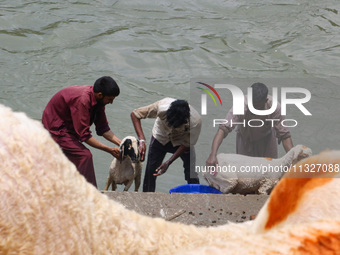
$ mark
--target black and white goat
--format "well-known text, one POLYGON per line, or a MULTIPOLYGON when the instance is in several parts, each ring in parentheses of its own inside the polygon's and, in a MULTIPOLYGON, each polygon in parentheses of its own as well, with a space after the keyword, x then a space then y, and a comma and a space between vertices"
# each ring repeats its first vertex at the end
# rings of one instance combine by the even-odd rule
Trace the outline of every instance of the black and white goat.
POLYGON ((135 182, 135 192, 138 192, 139 187, 141 182, 142 162, 140 161, 139 148, 139 141, 135 137, 131 136, 126 136, 122 141, 120 145, 120 150, 121 160, 119 161, 115 157, 110 166, 109 175, 107 179, 106 185, 104 190, 108 190, 109 187, 112 183, 112 190, 115 191, 117 187, 117 184, 124 184, 125 186, 124 191, 128 191, 134 180, 135 182))

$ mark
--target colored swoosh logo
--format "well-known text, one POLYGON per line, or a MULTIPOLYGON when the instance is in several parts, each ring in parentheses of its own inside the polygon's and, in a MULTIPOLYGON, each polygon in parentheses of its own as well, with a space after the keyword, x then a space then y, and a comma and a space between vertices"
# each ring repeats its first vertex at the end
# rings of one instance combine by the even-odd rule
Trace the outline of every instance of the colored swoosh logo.
MULTIPOLYGON (((221 105, 222 107, 222 102, 220 97, 216 90, 211 86, 205 83, 201 82, 196 82, 198 83, 205 86, 210 89, 210 90, 214 92, 214 93, 217 97, 218 98, 221 105)), ((209 90, 198 87, 196 88, 198 88, 210 95, 210 96, 213 100, 215 104, 216 105, 217 105, 216 101, 214 97, 210 91, 209 90)))

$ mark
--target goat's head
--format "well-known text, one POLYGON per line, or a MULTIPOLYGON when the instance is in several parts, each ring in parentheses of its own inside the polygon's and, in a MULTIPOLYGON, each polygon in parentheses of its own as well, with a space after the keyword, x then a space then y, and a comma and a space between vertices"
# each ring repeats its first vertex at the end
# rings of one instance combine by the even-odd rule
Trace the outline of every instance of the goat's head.
POLYGON ((312 150, 309 148, 303 145, 297 145, 290 150, 294 150, 294 155, 292 164, 294 165, 299 161, 312 155, 312 150))
POLYGON ((132 136, 126 136, 122 141, 120 147, 120 151, 121 161, 122 161, 124 157, 130 157, 130 158, 132 162, 136 162, 140 160, 139 149, 139 140, 132 136))

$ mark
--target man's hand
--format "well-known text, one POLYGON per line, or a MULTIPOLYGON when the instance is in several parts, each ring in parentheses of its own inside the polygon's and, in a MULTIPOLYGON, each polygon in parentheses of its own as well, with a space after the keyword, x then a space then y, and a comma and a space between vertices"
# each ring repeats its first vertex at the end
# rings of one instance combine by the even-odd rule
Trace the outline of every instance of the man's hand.
POLYGON ((113 156, 119 160, 121 159, 120 156, 120 149, 115 147, 116 148, 112 148, 109 153, 113 156))
POLYGON ((145 160, 146 148, 146 146, 145 141, 140 141, 139 148, 140 156, 140 160, 143 161, 145 160))
POLYGON ((155 176, 158 176, 164 174, 167 170, 169 166, 169 162, 167 161, 164 163, 155 170, 156 173, 152 174, 155 176))
POLYGON ((212 166, 216 167, 218 163, 217 156, 214 154, 210 154, 207 160, 206 161, 206 166, 212 166))
POLYGON ((146 146, 144 133, 141 124, 141 120, 135 116, 134 112, 130 112, 132 113, 130 114, 132 122, 134 126, 135 130, 140 142, 139 149, 141 161, 144 161, 145 157, 146 150, 146 146))
POLYGON ((210 154, 209 158, 207 159, 206 164, 207 167, 212 167, 207 169, 209 169, 209 173, 214 176, 215 175, 217 174, 216 170, 217 164, 218 166, 218 161, 216 155, 217 154, 210 154))
POLYGON ((173 155, 164 163, 155 170, 156 173, 152 175, 157 176, 158 176, 165 173, 170 165, 178 158, 180 157, 191 148, 183 145, 180 145, 173 155))
MULTIPOLYGON (((109 153, 116 158, 120 160, 120 149, 116 147, 115 148, 111 147, 108 146, 100 142, 96 139, 93 137, 92 137, 85 141, 88 145, 89 145, 93 147, 104 151, 109 153)), ((112 132, 106 132, 106 139, 111 133, 113 134, 112 132)))

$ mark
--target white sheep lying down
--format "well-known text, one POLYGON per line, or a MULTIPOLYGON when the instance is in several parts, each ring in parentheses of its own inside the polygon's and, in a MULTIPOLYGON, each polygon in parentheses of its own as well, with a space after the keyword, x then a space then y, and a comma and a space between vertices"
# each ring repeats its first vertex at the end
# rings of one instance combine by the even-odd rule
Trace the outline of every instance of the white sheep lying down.
POLYGON ((112 190, 115 191, 117 187, 117 184, 124 184, 125 186, 124 191, 128 191, 134 180, 135 182, 135 192, 138 192, 139 187, 141 182, 142 164, 140 160, 139 147, 139 141, 135 137, 131 136, 127 136, 121 141, 120 148, 120 153, 121 159, 120 161, 114 158, 110 166, 109 175, 104 190, 108 190, 109 187, 112 183, 112 190))
MULTIPOLYGON (((325 252, 338 251, 340 244, 340 189, 339 176, 330 171, 313 176, 326 178, 296 178, 299 173, 293 172, 287 174, 288 178, 283 178, 275 188, 254 222, 248 222, 240 224, 228 224, 217 227, 198 227, 168 222, 162 219, 143 216, 126 209, 120 204, 111 200, 86 181, 84 177, 78 173, 74 165, 65 157, 60 149, 39 122, 28 119, 24 114, 16 113, 0 105, 1 118, 0 127, 0 254, 156 254, 305 254, 310 248, 322 255, 325 252)), ((300 161, 301 167, 319 162, 335 169, 340 163, 340 151, 329 151, 300 161)))
POLYGON ((296 145, 282 157, 277 159, 260 157, 253 157, 236 154, 229 154, 221 153, 217 155, 218 165, 214 170, 210 168, 203 175, 208 184, 224 193, 255 194, 269 194, 280 179, 290 168, 303 158, 309 157, 312 153, 311 149, 303 145, 296 145))

